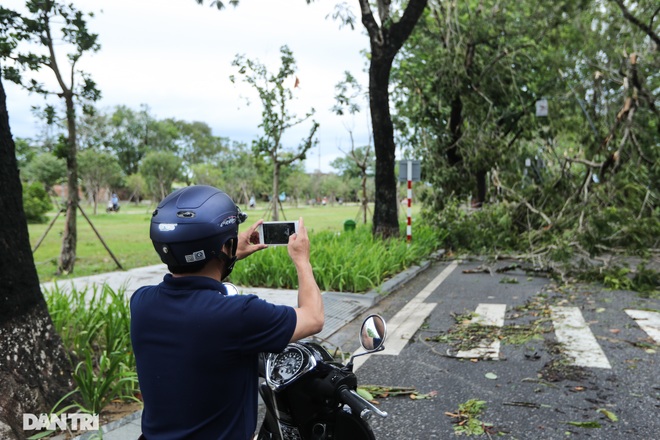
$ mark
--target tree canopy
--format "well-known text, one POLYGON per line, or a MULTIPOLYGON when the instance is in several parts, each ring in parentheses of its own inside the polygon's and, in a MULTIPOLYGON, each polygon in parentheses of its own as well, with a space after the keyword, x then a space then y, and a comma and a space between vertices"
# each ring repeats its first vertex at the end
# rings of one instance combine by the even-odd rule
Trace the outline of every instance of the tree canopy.
POLYGON ((660 60, 657 42, 657 6, 650 2, 596 1, 502 4, 496 1, 447 3, 433 1, 423 20, 403 50, 406 55, 395 64, 397 123, 402 141, 412 153, 424 158, 425 178, 431 185, 425 196, 428 219, 446 227, 450 221, 443 209, 452 204, 452 198, 473 200, 473 207, 498 202, 497 215, 503 216, 501 232, 487 247, 520 246, 538 254, 571 248, 588 256, 621 248, 656 248, 660 226, 658 172, 660 136, 660 115, 657 109, 657 91, 660 84, 660 60), (537 112, 537 106, 545 106, 548 112, 537 112))

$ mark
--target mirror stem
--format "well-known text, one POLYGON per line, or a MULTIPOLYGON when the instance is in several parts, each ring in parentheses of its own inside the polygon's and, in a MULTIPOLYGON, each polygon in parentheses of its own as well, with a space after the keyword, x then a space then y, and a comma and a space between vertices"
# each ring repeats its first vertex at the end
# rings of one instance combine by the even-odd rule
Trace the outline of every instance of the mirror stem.
POLYGON ((350 371, 352 371, 354 362, 352 361, 357 357, 358 357, 382 351, 385 349, 385 346, 381 344, 378 348, 360 353, 352 355, 349 361, 346 365, 345 368, 346 368, 350 371))

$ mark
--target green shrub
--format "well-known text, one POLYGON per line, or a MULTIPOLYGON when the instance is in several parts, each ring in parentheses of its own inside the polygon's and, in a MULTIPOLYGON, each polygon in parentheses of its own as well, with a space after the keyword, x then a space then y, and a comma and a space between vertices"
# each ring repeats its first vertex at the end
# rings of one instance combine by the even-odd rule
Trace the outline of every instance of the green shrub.
POLYGON ((586 225, 584 233, 580 236, 580 243, 591 253, 596 254, 601 253, 597 245, 611 248, 624 248, 630 251, 642 251, 657 246, 660 235, 660 210, 656 209, 648 215, 638 217, 638 211, 625 206, 614 207, 610 206, 602 209, 591 209, 584 222, 586 225))
POLYGON ((62 290, 58 288, 46 289, 44 293, 53 323, 69 354, 74 373, 76 389, 71 398, 80 409, 92 413, 98 413, 108 404, 115 399, 134 400, 138 390, 135 362, 130 339, 130 309, 126 296, 122 290, 116 291, 105 285, 99 288, 62 290))
POLYGON ((48 194, 44 188, 43 185, 37 182, 34 182, 23 187, 23 206, 27 221, 30 223, 44 223, 47 218, 45 214, 53 208, 48 194))
POLYGON ((648 269, 645 263, 638 265, 635 276, 633 278, 633 285, 636 290, 642 293, 641 297, 652 298, 660 298, 660 273, 651 269, 648 269))
POLYGON ((444 210, 438 213, 424 212, 424 219, 440 230, 446 231, 444 245, 447 249, 458 250, 465 250, 476 253, 515 249, 520 246, 521 235, 517 228, 514 220, 515 212, 511 205, 504 203, 486 205, 478 210, 469 210, 462 206, 458 199, 450 199, 446 204, 444 210))
POLYGON ((604 268, 591 268, 579 271, 575 274, 579 280, 589 282, 597 282, 602 283, 604 287, 613 290, 629 290, 639 292, 641 297, 646 298, 660 298, 660 272, 647 268, 647 262, 642 262, 634 269, 624 266, 617 265, 612 267, 604 268))

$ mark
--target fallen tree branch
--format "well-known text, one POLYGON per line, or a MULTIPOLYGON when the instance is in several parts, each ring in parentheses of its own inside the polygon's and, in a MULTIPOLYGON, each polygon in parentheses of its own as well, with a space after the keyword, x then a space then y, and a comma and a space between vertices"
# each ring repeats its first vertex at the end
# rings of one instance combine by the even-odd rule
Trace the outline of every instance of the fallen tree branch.
POLYGON ((518 200, 518 202, 523 204, 532 212, 540 216, 546 222, 548 226, 552 226, 553 223, 551 219, 545 214, 532 206, 529 202, 519 195, 514 191, 502 185, 500 188, 518 200))
POLYGON ((603 162, 598 163, 584 159, 575 157, 575 158, 566 157, 564 158, 567 162, 574 163, 578 163, 586 165, 590 167, 599 169, 603 166, 603 162))

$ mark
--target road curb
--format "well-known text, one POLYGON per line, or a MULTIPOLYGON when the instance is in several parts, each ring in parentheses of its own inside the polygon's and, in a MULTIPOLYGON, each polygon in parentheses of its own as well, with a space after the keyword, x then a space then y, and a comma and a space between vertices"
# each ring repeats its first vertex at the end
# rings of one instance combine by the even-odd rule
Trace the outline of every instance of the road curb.
POLYGON ((440 258, 445 255, 445 250, 441 249, 433 254, 431 254, 429 259, 423 261, 418 265, 412 266, 404 271, 387 280, 380 286, 367 292, 364 295, 372 300, 370 307, 372 307, 376 305, 396 289, 416 277, 420 273, 424 271, 430 266, 432 261, 440 258))
MULTIPOLYGON (((142 414, 142 410, 137 411, 122 418, 101 426, 100 427, 99 431, 92 431, 75 437, 71 440, 90 440, 94 438, 98 438, 99 432, 103 435, 116 430, 125 426, 131 423, 140 419, 142 414)), ((58 440, 57 436, 54 440, 58 440)))

